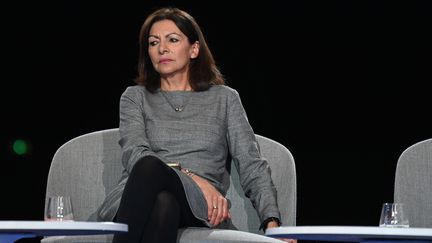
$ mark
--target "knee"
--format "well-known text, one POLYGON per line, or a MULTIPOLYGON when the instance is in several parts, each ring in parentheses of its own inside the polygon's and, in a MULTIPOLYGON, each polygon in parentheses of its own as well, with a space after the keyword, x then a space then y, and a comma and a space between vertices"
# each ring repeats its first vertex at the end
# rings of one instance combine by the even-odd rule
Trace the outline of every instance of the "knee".
POLYGON ((163 161, 153 156, 146 156, 137 161, 133 168, 130 176, 136 176, 155 175, 159 174, 162 170, 164 170, 166 166, 163 161))

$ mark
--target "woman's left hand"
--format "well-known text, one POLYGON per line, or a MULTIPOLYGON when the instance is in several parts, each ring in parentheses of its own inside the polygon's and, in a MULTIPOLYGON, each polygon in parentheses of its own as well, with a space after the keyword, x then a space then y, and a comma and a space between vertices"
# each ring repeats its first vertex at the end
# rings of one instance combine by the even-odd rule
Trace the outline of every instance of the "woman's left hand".
MULTIPOLYGON (((280 226, 276 223, 278 222, 273 221, 269 221, 271 222, 268 222, 267 227, 267 229, 277 227, 278 227, 280 226)), ((293 243, 297 243, 297 240, 296 239, 280 238, 276 238, 278 239, 286 242, 293 243)))
POLYGON ((227 219, 231 217, 229 210, 227 199, 209 182, 205 179, 197 175, 193 175, 192 178, 197 184, 200 188, 206 200, 208 208, 208 218, 209 222, 212 226, 216 226, 227 219))

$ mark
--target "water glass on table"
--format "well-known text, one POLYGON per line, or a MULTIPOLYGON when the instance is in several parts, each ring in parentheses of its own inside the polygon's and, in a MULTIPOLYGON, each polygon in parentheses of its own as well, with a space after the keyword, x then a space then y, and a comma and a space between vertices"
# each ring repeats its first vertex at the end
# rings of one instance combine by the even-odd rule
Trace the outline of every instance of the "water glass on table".
POLYGON ((47 200, 45 208, 45 218, 44 216, 45 221, 73 221, 73 213, 71 199, 69 196, 52 196, 47 199, 47 200))
POLYGON ((382 208, 379 225, 381 227, 400 227, 404 228, 409 227, 409 222, 404 208, 404 204, 402 203, 384 203, 382 207, 382 208))

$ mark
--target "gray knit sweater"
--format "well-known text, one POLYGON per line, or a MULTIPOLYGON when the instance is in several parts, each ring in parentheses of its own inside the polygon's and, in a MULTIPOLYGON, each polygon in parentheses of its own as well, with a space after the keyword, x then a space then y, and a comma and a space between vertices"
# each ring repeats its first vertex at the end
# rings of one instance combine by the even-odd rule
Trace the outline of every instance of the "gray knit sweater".
MULTIPOLYGON (((99 210, 99 220, 112 220, 117 211, 124 186, 135 163, 144 156, 153 155, 165 162, 180 162, 181 166, 208 180, 225 196, 228 187, 229 176, 225 168, 228 153, 238 169, 242 186, 246 195, 250 198, 262 221, 269 217, 281 218, 277 206, 276 191, 270 176, 270 169, 266 160, 261 157, 258 145, 237 91, 224 85, 216 85, 204 92, 178 91, 149 93, 144 86, 129 86, 122 95, 120 101, 120 143, 123 152, 122 161, 124 168, 122 177, 117 187, 109 194, 99 210), (184 106, 182 111, 176 112, 174 108, 184 106)), ((182 172, 175 170, 179 176, 184 187, 189 204, 195 216, 209 226, 207 218, 207 204, 201 190, 191 178, 182 172)))

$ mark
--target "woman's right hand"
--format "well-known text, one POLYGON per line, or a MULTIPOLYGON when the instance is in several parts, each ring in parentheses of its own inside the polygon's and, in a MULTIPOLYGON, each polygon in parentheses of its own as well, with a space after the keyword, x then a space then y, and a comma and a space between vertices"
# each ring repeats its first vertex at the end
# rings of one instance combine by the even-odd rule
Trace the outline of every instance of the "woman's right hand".
POLYGON ((208 219, 211 225, 216 226, 227 219, 231 217, 229 210, 228 200, 211 184, 205 179, 197 175, 193 175, 192 178, 197 184, 200 188, 203 193, 207 203, 208 209, 208 219))

